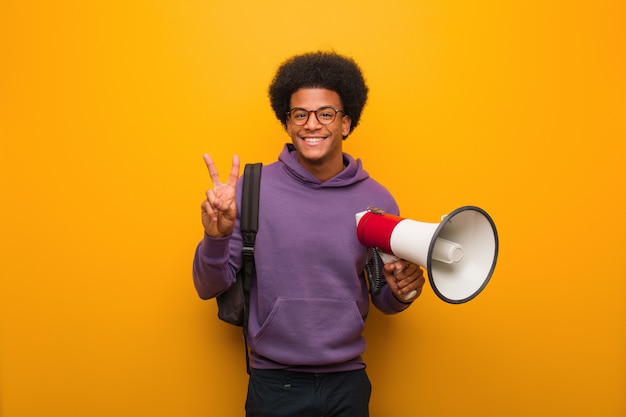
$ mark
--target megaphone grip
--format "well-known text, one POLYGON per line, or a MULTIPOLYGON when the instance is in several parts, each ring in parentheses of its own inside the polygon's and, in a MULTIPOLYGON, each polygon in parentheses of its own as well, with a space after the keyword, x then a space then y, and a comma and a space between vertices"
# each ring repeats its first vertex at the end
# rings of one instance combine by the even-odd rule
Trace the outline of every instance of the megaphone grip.
POLYGON ((408 301, 415 297, 415 296, 417 293, 417 291, 415 290, 413 290, 407 294, 403 297, 405 301, 408 301))

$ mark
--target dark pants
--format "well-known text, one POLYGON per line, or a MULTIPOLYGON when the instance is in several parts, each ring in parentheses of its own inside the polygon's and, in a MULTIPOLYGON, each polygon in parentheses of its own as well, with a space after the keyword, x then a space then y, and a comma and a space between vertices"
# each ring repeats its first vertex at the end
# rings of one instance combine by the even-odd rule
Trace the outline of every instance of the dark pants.
POLYGON ((333 373, 309 373, 280 370, 253 370, 250 375, 246 405, 246 417, 337 417, 341 416, 350 417, 365 417, 369 416, 368 406, 371 392, 371 385, 368 377, 364 369, 353 371, 333 373))

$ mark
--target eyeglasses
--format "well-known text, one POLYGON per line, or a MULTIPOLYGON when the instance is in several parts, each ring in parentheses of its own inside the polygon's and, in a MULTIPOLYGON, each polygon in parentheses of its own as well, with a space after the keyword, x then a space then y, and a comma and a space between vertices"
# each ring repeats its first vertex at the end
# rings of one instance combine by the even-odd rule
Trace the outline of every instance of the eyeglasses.
POLYGON ((287 114, 287 115, 293 124, 298 126, 305 125, 309 119, 311 113, 315 113, 317 119, 320 124, 325 125, 331 124, 335 119, 339 111, 345 113, 343 110, 337 109, 331 106, 324 106, 316 110, 308 110, 300 107, 292 108, 287 114))

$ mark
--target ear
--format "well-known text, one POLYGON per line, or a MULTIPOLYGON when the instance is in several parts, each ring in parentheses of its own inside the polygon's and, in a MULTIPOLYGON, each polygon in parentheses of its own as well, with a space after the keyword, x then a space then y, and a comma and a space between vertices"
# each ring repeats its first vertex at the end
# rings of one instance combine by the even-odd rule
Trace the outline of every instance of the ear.
POLYGON ((344 138, 348 136, 350 132, 351 123, 351 119, 349 115, 344 115, 342 118, 342 134, 344 138))

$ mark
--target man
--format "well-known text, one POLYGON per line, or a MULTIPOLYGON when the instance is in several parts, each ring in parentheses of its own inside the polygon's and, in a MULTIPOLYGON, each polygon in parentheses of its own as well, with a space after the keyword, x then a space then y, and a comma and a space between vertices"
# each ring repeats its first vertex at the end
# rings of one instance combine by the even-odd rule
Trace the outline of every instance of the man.
MULTIPOLYGON (((363 271, 367 260, 367 250, 357 240, 355 214, 372 205, 392 214, 398 214, 397 204, 389 192, 366 173, 360 162, 342 151, 343 142, 358 124, 368 91, 360 69, 352 59, 334 53, 316 52, 293 57, 280 66, 269 88, 269 96, 273 110, 291 138, 291 143, 285 145, 276 162, 263 167, 259 214, 259 225, 255 248, 256 277, 251 286, 248 338, 251 370, 246 407, 247 416, 367 416, 371 387, 362 357, 366 346, 362 334, 371 301, 363 271)), ((201 207, 205 235, 197 248, 194 260, 194 283, 200 298, 213 298, 231 286, 242 263, 242 239, 237 218, 241 202, 241 189, 238 185, 239 159, 234 155, 228 182, 222 183, 210 155, 204 155, 214 187, 208 190, 201 207)), ((380 294, 370 296, 372 303, 384 313, 391 314, 405 310, 419 295, 424 284, 423 271, 419 266, 403 260, 383 265, 384 280, 380 294)))

